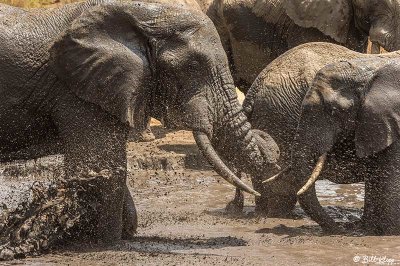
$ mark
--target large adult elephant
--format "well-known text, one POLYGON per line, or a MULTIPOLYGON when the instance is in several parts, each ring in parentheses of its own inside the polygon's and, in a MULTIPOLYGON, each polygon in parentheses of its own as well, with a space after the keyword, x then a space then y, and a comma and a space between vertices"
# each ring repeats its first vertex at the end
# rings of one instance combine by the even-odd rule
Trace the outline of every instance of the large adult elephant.
MULTIPOLYGON (((361 58, 376 58, 387 59, 400 57, 400 52, 385 53, 380 55, 361 54, 338 45, 329 43, 307 43, 292 49, 277 58, 262 71, 256 79, 249 91, 243 103, 243 108, 253 128, 268 132, 278 144, 281 152, 279 163, 282 166, 290 164, 290 153, 300 117, 302 102, 318 71, 330 63, 361 58)), ((287 180, 277 180, 266 185, 262 192, 267 195, 266 205, 257 208, 260 212, 272 217, 290 216, 297 200, 296 193, 297 186, 287 180)), ((322 177, 337 183, 351 183, 363 181, 363 168, 357 163, 358 159, 351 156, 344 159, 342 155, 346 155, 343 151, 344 146, 336 149, 329 153, 329 157, 322 177)), ((243 205, 241 192, 237 191, 236 200, 229 205, 238 211, 242 210, 238 207, 243 205)))
POLYGON ((332 218, 324 212, 316 197, 314 183, 317 179, 330 152, 341 147, 346 144, 347 153, 357 157, 354 172, 358 170, 358 165, 367 170, 363 173, 366 185, 364 212, 362 220, 364 225, 368 232, 373 234, 400 235, 400 149, 399 132, 400 90, 399 86, 400 70, 400 59, 372 58, 348 60, 328 65, 318 72, 314 81, 303 102, 301 117, 292 150, 292 168, 281 177, 297 185, 299 201, 302 207, 310 217, 320 224, 324 230, 333 232, 338 231, 338 227, 332 218), (318 162, 314 169, 314 162, 318 162))
POLYGON ((110 0, 92 0, 55 9, 17 12, 0 18, 0 91, 2 102, 0 109, 0 150, 3 160, 7 160, 7 155, 35 144, 45 143, 50 139, 58 139, 64 154, 66 178, 73 177, 81 172, 109 170, 110 178, 98 190, 103 200, 97 227, 97 237, 105 242, 121 238, 123 228, 128 234, 136 231, 134 205, 126 186, 126 151, 125 146, 129 129, 144 123, 145 114, 149 109, 152 116, 167 121, 168 125, 192 130, 199 148, 221 176, 229 182, 246 191, 258 195, 258 193, 240 181, 224 162, 248 169, 254 177, 255 188, 260 187, 261 173, 275 167, 278 151, 272 138, 268 143, 253 132, 238 102, 226 56, 215 28, 210 20, 200 12, 166 5, 137 2, 122 2, 110 0), (123 211, 127 214, 123 222, 123 211))

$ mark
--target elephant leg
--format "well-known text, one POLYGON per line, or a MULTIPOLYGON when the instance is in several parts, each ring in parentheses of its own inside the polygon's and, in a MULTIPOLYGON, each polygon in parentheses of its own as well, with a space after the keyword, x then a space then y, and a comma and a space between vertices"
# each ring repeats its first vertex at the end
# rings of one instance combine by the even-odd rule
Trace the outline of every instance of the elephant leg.
POLYGON ((137 231, 138 222, 137 217, 137 211, 131 194, 127 186, 126 185, 125 199, 123 211, 123 227, 122 238, 125 239, 131 239, 133 238, 137 231))
POLYGON ((233 214, 237 214, 242 213, 244 206, 244 195, 242 191, 240 189, 236 188, 235 196, 233 200, 228 203, 225 209, 227 213, 233 214))
POLYGON ((381 196, 380 202, 382 202, 382 208, 381 212, 382 216, 380 221, 381 229, 383 235, 400 235, 400 173, 400 169, 394 169, 385 178, 383 186, 383 193, 379 196, 381 196))
POLYGON ((366 229, 372 233, 382 235, 400 235, 400 162, 400 143, 397 141, 388 148, 379 154, 376 161, 378 167, 374 175, 370 177, 366 183, 365 208, 365 215, 364 220, 366 229))
POLYGON ((362 224, 367 234, 376 235, 381 234, 379 227, 379 221, 381 216, 380 211, 381 200, 379 194, 383 193, 383 189, 381 185, 381 180, 375 176, 367 176, 365 179, 365 187, 364 208, 364 212, 362 218, 362 224))
POLYGON ((264 185, 262 184, 261 179, 257 178, 252 178, 252 183, 255 190, 260 192, 262 196, 258 197, 255 197, 255 210, 256 214, 260 215, 265 216, 268 214, 269 206, 269 199, 268 197, 270 196, 264 185))
POLYGON ((61 98, 59 103, 53 109, 53 120, 58 128, 61 137, 64 143, 65 153, 65 170, 66 178, 84 178, 88 173, 93 172, 97 173, 104 172, 106 173, 98 188, 96 195, 92 195, 98 200, 98 216, 94 218, 95 225, 92 234, 101 242, 112 242, 121 239, 122 233, 122 216, 126 189, 126 180, 127 176, 126 169, 126 145, 128 130, 127 126, 121 123, 113 116, 105 112, 99 107, 80 100, 73 95, 66 95, 61 98))
POLYGON ((376 197, 376 206, 381 209, 379 223, 380 228, 383 235, 400 235, 400 145, 399 141, 396 141, 380 156, 379 161, 381 168, 381 176, 379 190, 375 192, 374 196, 376 197))

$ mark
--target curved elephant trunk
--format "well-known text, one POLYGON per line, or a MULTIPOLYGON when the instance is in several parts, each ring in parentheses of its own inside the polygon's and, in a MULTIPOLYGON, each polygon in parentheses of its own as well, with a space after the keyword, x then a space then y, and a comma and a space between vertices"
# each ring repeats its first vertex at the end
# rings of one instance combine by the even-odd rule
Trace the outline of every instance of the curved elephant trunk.
POLYGON ((324 154, 320 156, 315 167, 306 184, 297 192, 297 196, 300 196, 312 187, 317 180, 322 170, 327 158, 327 153, 324 153, 324 154))
POLYGON ((239 188, 247 192, 256 196, 260 196, 260 194, 242 182, 225 164, 218 155, 212 146, 211 142, 208 136, 204 133, 198 131, 194 131, 193 134, 196 142, 202 152, 211 165, 212 164, 217 173, 223 177, 226 181, 239 188))

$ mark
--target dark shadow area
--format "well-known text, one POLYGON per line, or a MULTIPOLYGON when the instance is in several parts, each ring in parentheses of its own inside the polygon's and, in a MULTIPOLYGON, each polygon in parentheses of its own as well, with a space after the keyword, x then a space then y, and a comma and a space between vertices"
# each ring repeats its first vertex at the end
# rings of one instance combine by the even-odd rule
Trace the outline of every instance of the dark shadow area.
MULTIPOLYGON (((315 224, 316 225, 304 225, 293 227, 287 226, 283 224, 280 224, 272 228, 263 228, 255 231, 255 233, 266 234, 272 234, 280 236, 285 236, 285 238, 289 238, 303 236, 313 236, 320 237, 334 235, 329 233, 324 232, 319 225, 315 224)), ((362 227, 360 221, 355 222, 337 222, 345 229, 345 233, 341 234, 341 236, 356 237, 362 237, 368 235, 362 227)))
POLYGON ((225 208, 209 210, 205 211, 208 215, 230 219, 242 219, 265 218, 273 218, 286 219, 299 220, 307 218, 307 216, 302 209, 298 206, 296 206, 292 213, 291 213, 284 217, 268 217, 266 214, 262 213, 256 213, 255 208, 255 206, 247 205, 249 206, 244 206, 244 208, 242 212, 234 213, 228 212, 225 208))
POLYGON ((161 149, 168 152, 173 152, 181 154, 192 154, 201 155, 201 154, 196 144, 171 144, 173 145, 167 144, 157 146, 161 149))
POLYGON ((272 234, 280 236, 294 237, 301 236, 323 236, 324 234, 319 225, 304 225, 297 227, 289 227, 285 225, 281 224, 271 228, 266 228, 260 229, 255 231, 255 233, 268 234, 272 234))
POLYGON ((121 241, 112 245, 91 245, 86 243, 78 244, 74 244, 69 246, 59 247, 57 251, 77 253, 94 252, 115 251, 121 252, 122 251, 133 251, 154 254, 158 253, 161 254, 166 254, 173 253, 177 251, 200 249, 217 249, 227 247, 247 246, 247 241, 239 238, 227 236, 229 237, 201 238, 177 238, 169 237, 147 236, 139 236, 129 241, 121 241))

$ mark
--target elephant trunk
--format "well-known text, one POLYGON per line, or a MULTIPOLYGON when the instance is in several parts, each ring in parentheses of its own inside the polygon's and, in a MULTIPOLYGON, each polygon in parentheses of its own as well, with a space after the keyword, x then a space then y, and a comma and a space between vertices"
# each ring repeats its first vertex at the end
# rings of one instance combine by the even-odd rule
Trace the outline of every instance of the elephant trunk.
POLYGON ((196 142, 202 152, 215 169, 225 180, 239 188, 256 196, 260 196, 261 182, 253 182, 254 190, 243 183, 235 174, 239 171, 243 171, 254 176, 255 172, 259 176, 265 172, 270 166, 277 168, 276 163, 278 155, 278 149, 276 144, 268 134, 262 137, 252 130, 250 125, 240 105, 235 92, 235 87, 227 65, 222 64, 213 69, 213 81, 208 84, 204 94, 193 97, 188 105, 187 113, 195 116, 195 120, 191 115, 189 120, 192 124, 193 134, 196 142), (210 108, 205 108, 205 104, 209 104, 210 108), (235 169, 229 168, 228 166, 234 167, 235 169))
POLYGON ((314 158, 314 154, 310 150, 301 152, 297 150, 293 154, 293 166, 290 175, 297 175, 296 182, 298 188, 300 188, 305 180, 310 177, 307 183, 301 188, 297 194, 300 205, 309 216, 320 225, 325 232, 334 233, 341 233, 342 229, 336 224, 333 218, 328 215, 321 205, 316 194, 315 183, 319 175, 322 170, 327 157, 326 153, 320 156, 315 167, 313 167, 304 162, 311 162, 314 158))
POLYGON ((279 148, 273 139, 266 133, 251 129, 251 126, 238 101, 235 92, 235 87, 232 84, 223 86, 226 103, 225 109, 219 123, 219 128, 215 132, 213 142, 223 156, 223 158, 232 162, 242 170, 252 175, 256 175, 265 174, 265 171, 271 170, 275 171, 280 168, 276 164, 279 154, 279 148))

